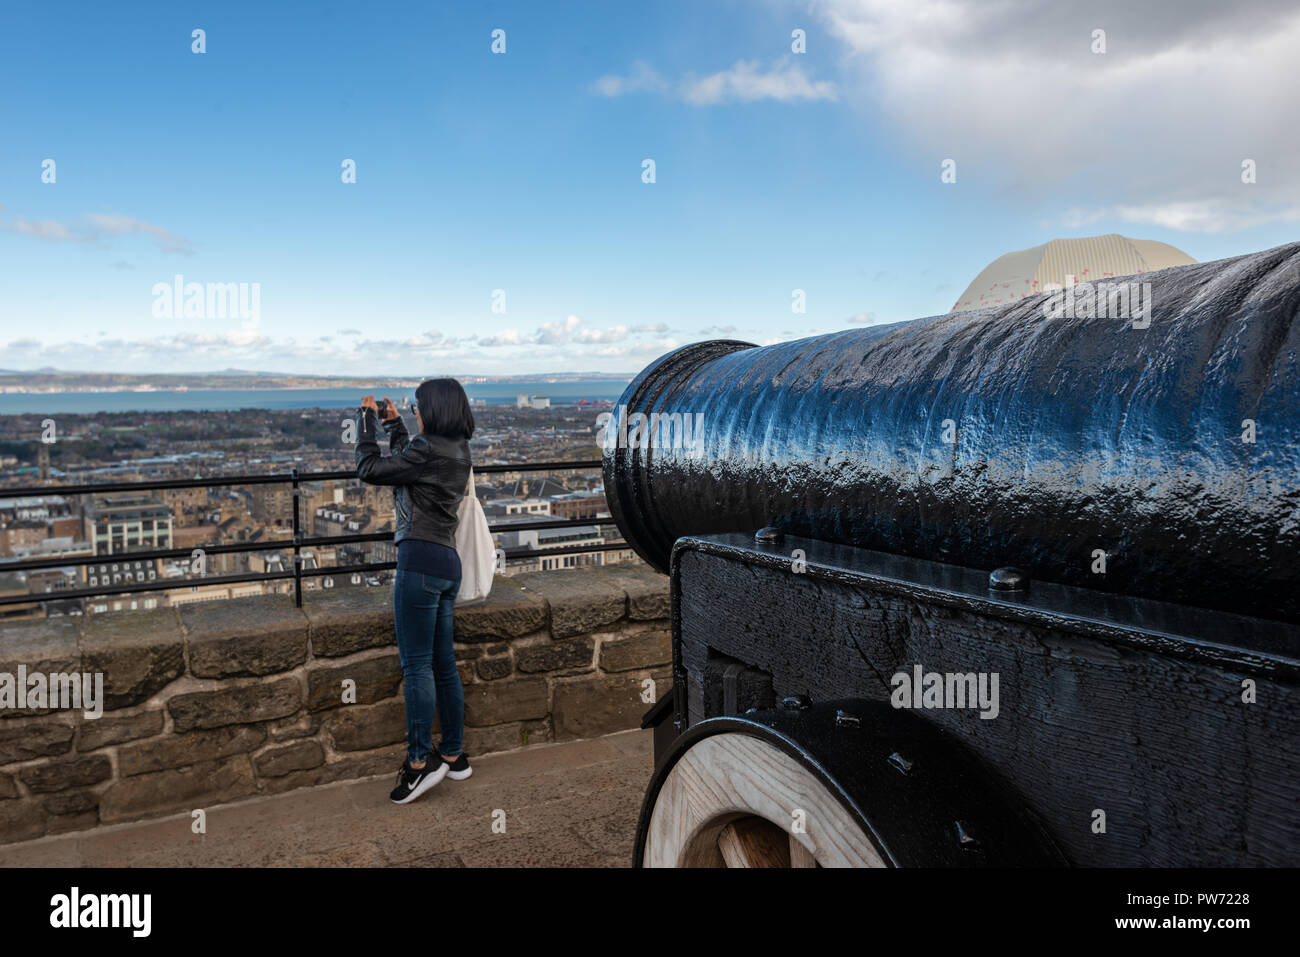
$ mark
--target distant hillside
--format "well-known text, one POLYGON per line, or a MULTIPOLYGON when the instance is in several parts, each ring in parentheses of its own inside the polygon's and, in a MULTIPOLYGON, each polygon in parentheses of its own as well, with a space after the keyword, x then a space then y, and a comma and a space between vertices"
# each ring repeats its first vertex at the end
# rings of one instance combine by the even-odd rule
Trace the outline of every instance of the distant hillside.
MULTIPOLYGON (((147 391, 220 389, 225 390, 254 389, 317 389, 340 388, 391 389, 414 388, 424 377, 375 377, 309 376, 236 370, 207 373, 167 374, 140 374, 66 371, 44 369, 30 372, 0 371, 0 392, 18 393, 147 391)), ((598 372, 562 372, 530 375, 495 376, 452 376, 465 383, 514 382, 628 381, 629 375, 598 372)))

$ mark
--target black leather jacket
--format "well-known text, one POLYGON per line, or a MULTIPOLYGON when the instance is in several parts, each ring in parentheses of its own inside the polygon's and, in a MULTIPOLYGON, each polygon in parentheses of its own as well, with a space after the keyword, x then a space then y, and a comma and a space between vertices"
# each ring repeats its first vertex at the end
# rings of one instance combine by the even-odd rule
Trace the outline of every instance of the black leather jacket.
POLYGON ((377 440, 379 420, 374 409, 361 409, 357 422, 356 463, 358 477, 368 484, 394 486, 396 509, 394 543, 410 538, 438 543, 454 548, 459 506, 464 494, 472 465, 467 440, 422 434, 410 438, 400 415, 382 423, 389 437, 389 456, 381 456, 377 440))

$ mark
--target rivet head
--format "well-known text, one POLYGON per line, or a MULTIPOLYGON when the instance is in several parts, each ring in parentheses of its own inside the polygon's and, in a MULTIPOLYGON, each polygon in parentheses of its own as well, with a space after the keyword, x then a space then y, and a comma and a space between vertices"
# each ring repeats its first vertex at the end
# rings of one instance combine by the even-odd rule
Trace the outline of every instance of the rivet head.
POLYGON ((966 850, 978 850, 981 846, 980 841, 969 832, 966 825, 959 820, 954 822, 955 829, 958 842, 961 847, 966 850))
POLYGON ((773 526, 765 526, 757 531, 754 536, 754 540, 756 544, 769 545, 780 545, 784 540, 784 533, 779 529, 773 526))
POLYGON ((910 773, 914 763, 899 752, 893 752, 887 760, 891 765, 904 774, 910 773))
POLYGON ((1021 569, 1010 566, 996 568, 989 576, 988 584, 989 590, 1004 591, 1024 591, 1029 589, 1030 585, 1029 575, 1021 569))
POLYGON ((846 727, 855 728, 860 727, 860 719, 854 715, 839 708, 835 715, 835 724, 839 727, 846 727))
POLYGON ((783 698, 781 702, 782 709, 791 711, 804 710, 811 707, 811 701, 807 695, 801 695, 797 696, 788 696, 783 698))

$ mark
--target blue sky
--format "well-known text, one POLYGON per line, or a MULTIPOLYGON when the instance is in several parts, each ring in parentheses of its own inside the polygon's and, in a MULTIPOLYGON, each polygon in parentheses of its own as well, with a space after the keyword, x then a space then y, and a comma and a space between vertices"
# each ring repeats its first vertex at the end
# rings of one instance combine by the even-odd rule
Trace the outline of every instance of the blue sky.
POLYGON ((994 257, 1053 238, 1116 232, 1168 242, 1205 261, 1294 241, 1300 206, 1295 125, 1299 24, 1293 4, 1246 0, 1230 8, 1198 0, 1131 10, 1128 3, 959 5, 939 0, 600 2, 229 3, 7 3, 0 20, 0 367, 179 372, 237 368, 309 374, 477 374, 599 370, 632 373, 674 345, 717 336, 767 342, 946 312, 967 283, 994 257), (155 317, 155 285, 181 273, 189 283, 258 283, 260 308, 255 318, 155 317), (1241 159, 1257 161, 1258 182, 1240 183, 1241 159), (943 159, 957 160, 957 183, 940 183, 943 159), (1090 52, 1092 30, 1106 29, 1107 53, 1090 52), (343 160, 356 161, 356 184, 340 182, 343 160), (791 312, 792 290, 806 291, 807 312, 791 312), (806 31, 806 53, 791 52, 793 29, 806 31), (206 53, 192 53, 192 30, 205 30, 206 53), (505 30, 506 53, 492 53, 492 30, 505 30), (654 159, 656 182, 642 183, 643 159, 654 159), (56 182, 42 183, 43 160, 55 160, 56 182), (505 290, 505 314, 491 311, 495 289, 505 290))

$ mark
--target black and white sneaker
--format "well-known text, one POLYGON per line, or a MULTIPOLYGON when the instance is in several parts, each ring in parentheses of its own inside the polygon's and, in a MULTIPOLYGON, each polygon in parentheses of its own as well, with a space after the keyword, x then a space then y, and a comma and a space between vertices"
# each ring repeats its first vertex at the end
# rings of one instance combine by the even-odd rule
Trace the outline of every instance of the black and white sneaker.
POLYGON ((441 760, 435 765, 431 760, 427 760, 421 769, 412 769, 405 759, 399 772, 397 785, 390 794, 390 800, 397 804, 409 803, 434 786, 448 773, 448 764, 441 760))
POLYGON ((454 761, 450 760, 446 756, 441 756, 443 764, 447 769, 447 776, 455 780, 463 780, 471 776, 472 769, 464 752, 458 755, 454 761))

